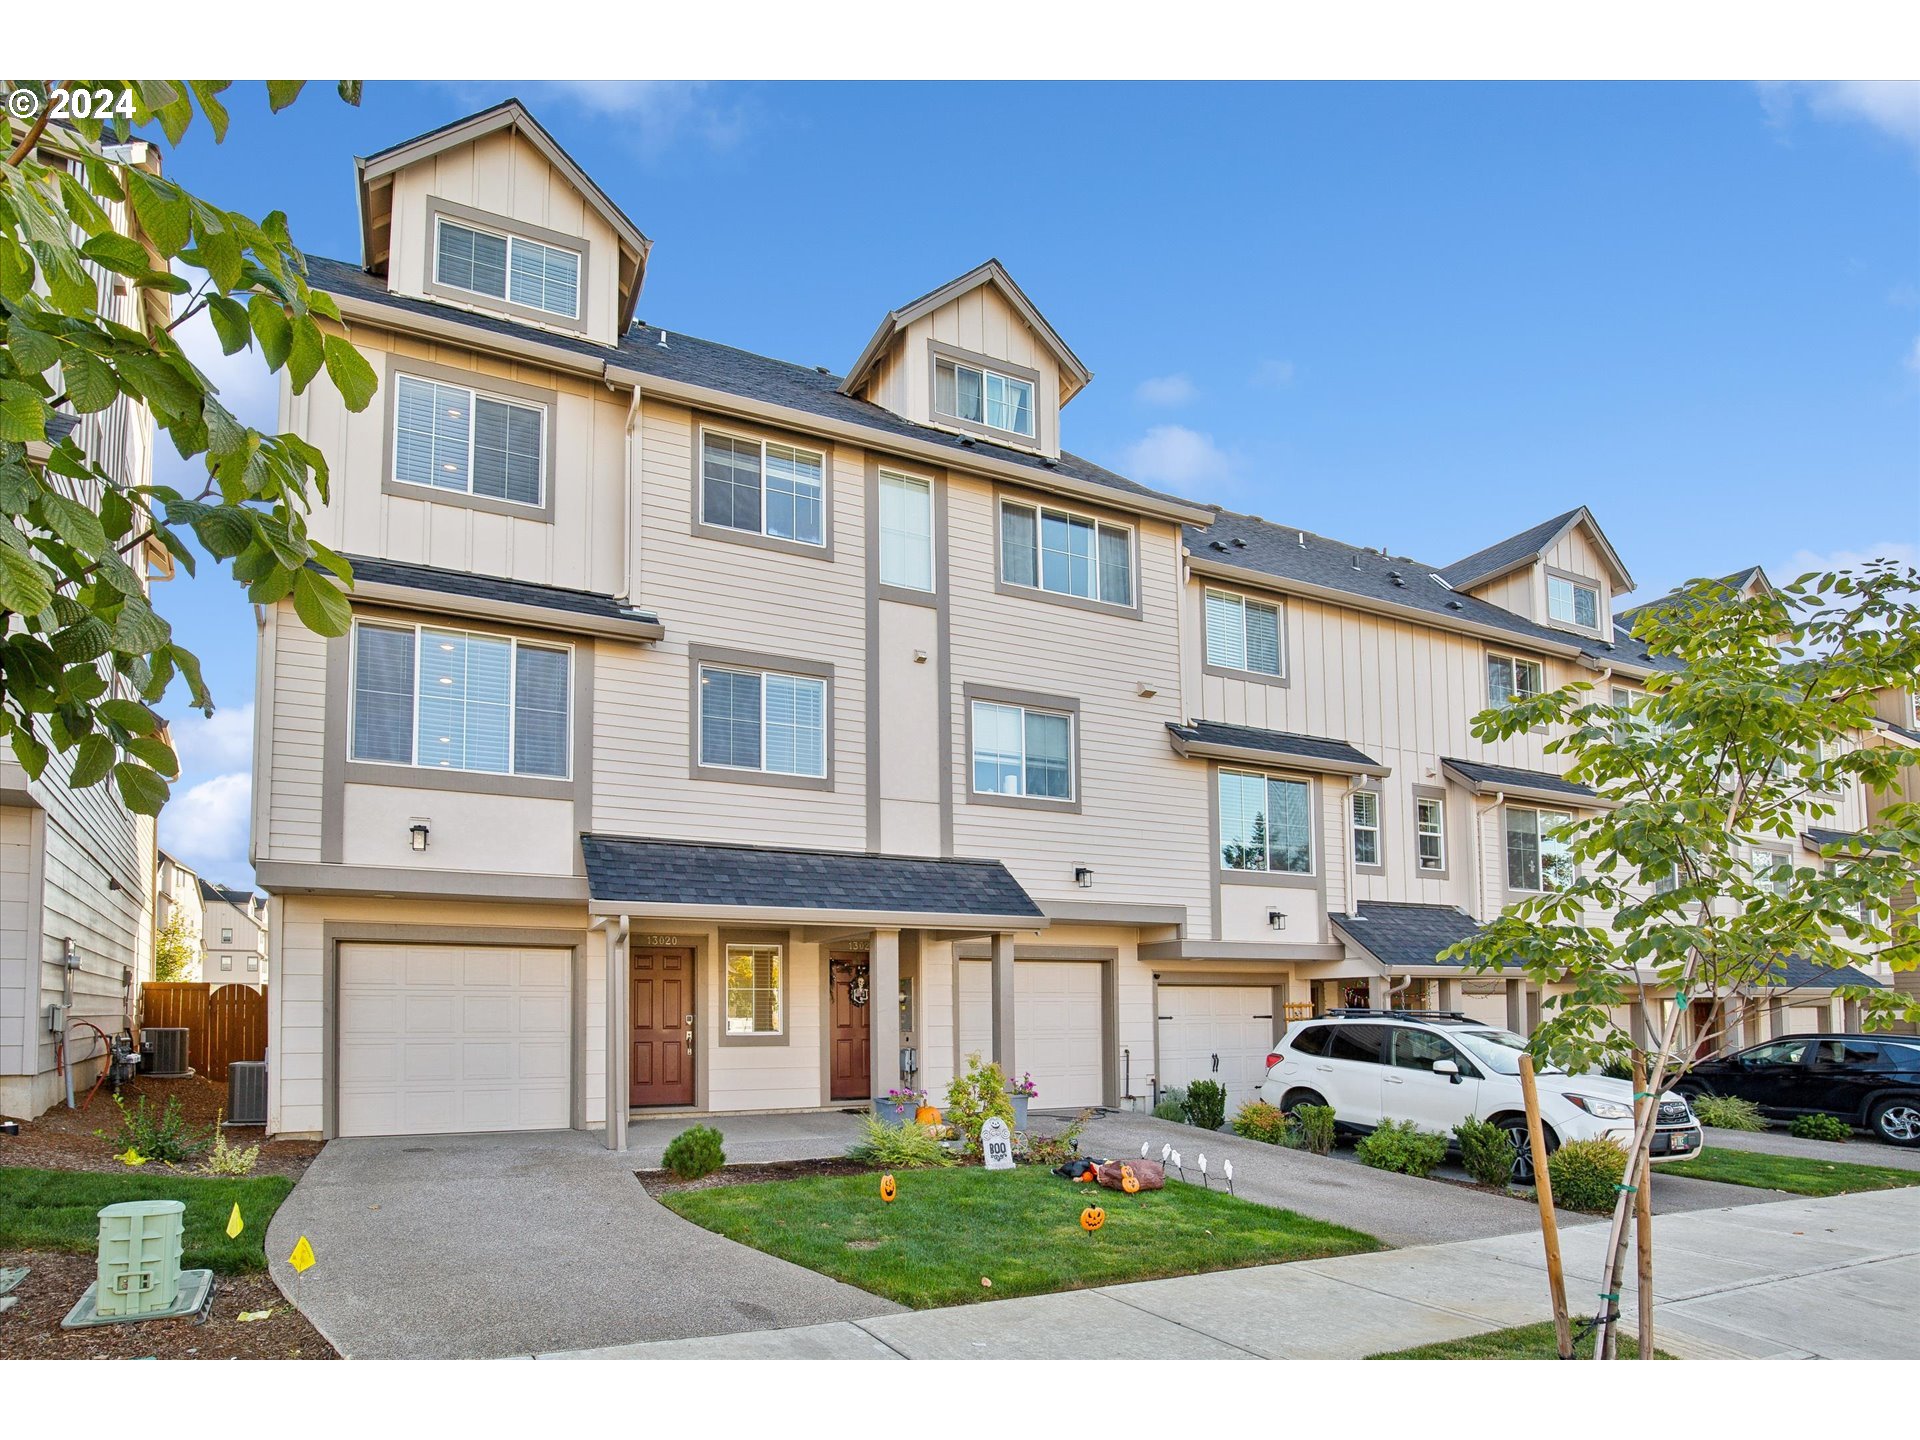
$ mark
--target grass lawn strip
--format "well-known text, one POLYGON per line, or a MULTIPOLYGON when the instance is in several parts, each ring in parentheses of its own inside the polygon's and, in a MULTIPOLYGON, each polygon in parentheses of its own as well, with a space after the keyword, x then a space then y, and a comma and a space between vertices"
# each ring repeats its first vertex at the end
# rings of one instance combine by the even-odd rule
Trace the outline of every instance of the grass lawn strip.
POLYGON ((975 1168, 898 1172, 898 1197, 891 1205, 880 1200, 878 1175, 820 1177, 672 1192, 659 1197, 673 1211, 713 1232, 910 1307, 927 1308, 1381 1249, 1380 1241, 1357 1231, 1178 1182, 1134 1196, 1067 1182, 1035 1166, 1000 1173, 975 1168), (1091 1236, 1080 1228, 1079 1214, 1090 1203, 1105 1208, 1105 1224, 1091 1236))
POLYGON ((270 1219, 295 1184, 283 1176, 237 1178, 205 1177, 130 1169, 119 1175, 23 1168, 0 1168, 0 1250, 49 1250, 94 1254, 98 1243, 98 1210, 107 1205, 134 1200, 177 1200, 185 1202, 183 1268, 209 1268, 219 1274, 242 1274, 266 1270, 263 1242, 270 1219), (237 1202, 245 1225, 239 1237, 229 1238, 225 1232, 232 1209, 237 1202))
MULTIPOLYGON (((1500 1330, 1368 1357, 1373 1360, 1463 1360, 1482 1359, 1559 1360, 1554 1325, 1549 1321, 1531 1325, 1500 1330)), ((1622 1358, 1638 1359, 1637 1339, 1631 1332, 1618 1335, 1618 1349, 1622 1358)), ((1583 1347, 1576 1335, 1575 1358, 1591 1358, 1591 1337, 1583 1347)), ((1674 1357, 1656 1347, 1654 1359, 1669 1360, 1674 1357)))
POLYGON ((1659 1173, 1822 1197, 1920 1184, 1920 1171, 1743 1150, 1709 1149, 1692 1159, 1660 1165, 1659 1173))

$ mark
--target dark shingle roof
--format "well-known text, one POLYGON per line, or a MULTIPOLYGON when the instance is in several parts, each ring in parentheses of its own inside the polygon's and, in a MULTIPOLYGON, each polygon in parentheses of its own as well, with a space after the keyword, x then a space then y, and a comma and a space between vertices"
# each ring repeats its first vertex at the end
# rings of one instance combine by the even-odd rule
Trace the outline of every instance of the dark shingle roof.
POLYGON ((1390 970, 1441 965, 1461 968, 1460 960, 1438 960, 1440 952, 1474 935, 1480 928, 1477 922, 1455 907, 1412 903, 1360 901, 1355 914, 1331 914, 1329 918, 1334 927, 1390 970))
POLYGON ((581 839, 593 903, 725 906, 801 910, 897 912, 940 915, 1044 918, 1043 912, 999 861, 910 857, 813 850, 793 850, 588 834, 581 839))
POLYGON ((1207 508, 1197 502, 1153 490, 1064 451, 1053 465, 1041 457, 982 439, 968 442, 949 432, 913 423, 873 403, 843 394, 837 388, 842 378, 824 369, 776 360, 681 332, 634 324, 612 348, 525 325, 389 293, 383 281, 350 262, 308 256, 309 283, 328 292, 349 295, 407 311, 607 361, 626 368, 951 449, 958 463, 971 454, 1025 467, 1040 477, 1053 473, 1127 495, 1207 508))
POLYGON ((464 597, 510 603, 641 625, 658 625, 657 616, 628 607, 613 596, 534 583, 501 579, 477 574, 348 554, 355 580, 464 597))
POLYGON ((1513 536, 1498 542, 1448 566, 1438 572, 1453 587, 1464 589, 1536 556, 1580 511, 1578 507, 1513 536))
POLYGON ((1762 984, 1768 987, 1827 989, 1850 985, 1876 989, 1885 988, 1880 982, 1851 966, 1833 967, 1818 965, 1799 956, 1788 956, 1780 958, 1778 970, 1762 984))
POLYGON ((1596 791, 1551 773, 1444 757, 1442 763, 1479 786, 1552 792, 1580 798, 1595 798, 1596 791))
MULTIPOLYGON (((1652 607, 1674 603, 1680 596, 1681 592, 1677 590, 1615 611, 1616 624, 1624 620, 1630 624, 1632 617, 1652 607)), ((1727 589, 1737 592, 1757 577, 1764 581, 1766 577, 1761 566, 1752 566, 1742 571, 1719 578, 1718 583, 1727 589)))
POLYGON ((1264 751, 1277 756, 1332 763, 1353 769, 1385 771, 1386 767, 1344 741, 1202 720, 1183 724, 1168 721, 1167 730, 1184 742, 1225 746, 1247 750, 1264 751))
MULTIPOLYGON (((1809 827, 1803 833, 1806 840, 1817 847, 1846 844, 1855 851, 1863 850, 1864 846, 1858 834, 1853 832, 1813 827, 1809 827)), ((1880 847, 1889 851, 1893 847, 1880 847)))
POLYGON ((255 897, 251 891, 224 886, 196 876, 200 896, 203 902, 227 902, 244 910, 250 908, 255 897))

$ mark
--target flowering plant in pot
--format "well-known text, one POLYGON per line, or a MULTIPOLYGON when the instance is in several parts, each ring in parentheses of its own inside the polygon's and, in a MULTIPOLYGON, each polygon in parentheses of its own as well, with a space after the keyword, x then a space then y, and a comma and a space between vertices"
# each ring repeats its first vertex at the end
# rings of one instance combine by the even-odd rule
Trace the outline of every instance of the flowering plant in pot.
POLYGON ((876 1097, 872 1103, 873 1112, 887 1123, 897 1125, 913 1122, 919 1108, 924 1104, 927 1097, 923 1089, 907 1087, 891 1089, 883 1096, 876 1097))
POLYGON ((1029 1102, 1037 1095, 1037 1084, 1030 1072, 1024 1072, 1021 1078, 1007 1087, 1007 1093, 1015 1112, 1014 1129, 1021 1132, 1026 1131, 1029 1102))

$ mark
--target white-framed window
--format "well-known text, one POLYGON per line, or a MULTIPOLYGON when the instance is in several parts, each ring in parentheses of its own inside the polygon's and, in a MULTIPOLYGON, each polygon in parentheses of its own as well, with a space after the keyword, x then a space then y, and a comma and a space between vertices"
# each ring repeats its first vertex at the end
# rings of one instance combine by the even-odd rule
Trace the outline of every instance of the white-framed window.
POLYGON ((725 1022, 727 1034, 777 1036, 783 1032, 782 997, 782 947, 778 945, 728 944, 725 953, 725 1022))
POLYGON ((229 972, 232 968, 232 956, 224 954, 220 957, 220 970, 229 972))
POLYGON ((1544 690, 1544 668, 1539 661, 1514 656, 1490 654, 1488 658, 1488 700, 1491 707, 1538 695, 1544 690))
POLYGON ((1354 860, 1357 865, 1374 866, 1381 865, 1379 795, 1375 792, 1362 790, 1353 792, 1350 798, 1352 840, 1354 860))
POLYGON ((883 470, 879 475, 879 566, 881 583, 930 593, 934 588, 932 483, 925 479, 883 470))
POLYGON ((1551 574, 1547 577, 1548 611, 1550 618, 1557 622, 1589 629, 1597 629, 1599 625, 1599 592, 1596 587, 1582 584, 1571 579, 1551 574))
POLYGON ((701 766, 820 778, 826 776, 826 681, 821 678, 702 664, 699 669, 699 753, 701 766))
POLYGON ((1777 895, 1785 896, 1791 888, 1792 865, 1790 858, 1775 851, 1759 847, 1749 847, 1748 863, 1755 885, 1770 889, 1777 895))
POLYGON ((247 965, 247 969, 251 971, 257 971, 259 968, 259 957, 256 955, 248 955, 247 965))
POLYGON ((1446 870, 1445 803, 1443 798, 1432 796, 1417 796, 1415 804, 1417 860, 1419 870, 1437 872, 1446 870))
POLYGON ((950 359, 938 358, 935 363, 935 409, 939 415, 1030 438, 1035 435, 1034 387, 1030 381, 950 359))
POLYGON ((1537 892, 1563 889, 1573 879, 1573 868, 1568 842, 1555 833, 1571 819, 1566 812, 1507 806, 1505 821, 1508 889, 1515 891, 1537 892))
POLYGON ((824 546, 825 453, 783 443, 712 431, 702 431, 701 517, 704 524, 815 546, 824 546))
POLYGON ((231 945, 233 942, 233 931, 231 927, 222 927, 221 934, 221 945, 231 945))
POLYGON ((362 762, 565 779, 570 775, 570 648, 487 634, 423 625, 359 622, 354 627, 350 756, 362 762))
POLYGON ((1222 868, 1308 875, 1314 874, 1311 793, 1306 781, 1221 769, 1218 780, 1222 868))
POLYGON ((1073 766, 1073 716, 1069 713, 976 699, 972 703, 972 790, 981 794, 1072 801, 1075 793, 1073 766))
POLYGON ((402 374, 396 376, 394 412, 394 480, 405 483, 504 500, 535 507, 543 504, 546 407, 506 399, 462 386, 402 374))
POLYGON ((438 217, 435 250, 435 281, 439 284, 571 319, 579 319, 580 254, 517 235, 496 232, 444 218, 438 217))
POLYGON ((1677 862, 1668 866, 1666 870, 1655 877, 1653 888, 1654 894, 1663 894, 1670 893, 1678 888, 1680 874, 1677 862))
POLYGON ((1052 508, 1004 500, 1001 504, 1001 579, 1006 584, 1129 607, 1133 604, 1133 534, 1130 528, 1052 508))
POLYGON ((1233 593, 1209 589, 1204 595, 1207 662, 1214 666, 1279 677, 1284 674, 1284 657, 1279 605, 1252 600, 1233 593))

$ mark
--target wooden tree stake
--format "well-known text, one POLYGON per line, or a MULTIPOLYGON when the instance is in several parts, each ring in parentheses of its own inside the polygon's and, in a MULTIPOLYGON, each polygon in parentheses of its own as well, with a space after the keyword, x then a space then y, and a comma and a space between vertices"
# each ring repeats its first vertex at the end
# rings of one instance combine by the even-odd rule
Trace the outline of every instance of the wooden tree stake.
POLYGON ((1530 1054, 1522 1053, 1518 1060, 1526 1112, 1530 1149, 1533 1160, 1534 1178, 1545 1251, 1558 1352, 1561 1359, 1572 1359, 1572 1343, 1561 1251, 1537 1092, 1533 1059, 1530 1054))
MULTIPOLYGON (((1650 1164, 1643 1160, 1639 1170, 1636 1195, 1636 1289, 1637 1335, 1640 1360, 1651 1360, 1654 1356, 1653 1238, 1650 1199, 1650 1164)), ((1644 1057, 1636 1050, 1632 1064, 1633 1085, 1636 1097, 1641 1097, 1646 1090, 1647 1076, 1644 1057)), ((1636 1108, 1657 1106, 1657 1096, 1636 1099, 1636 1108)))

